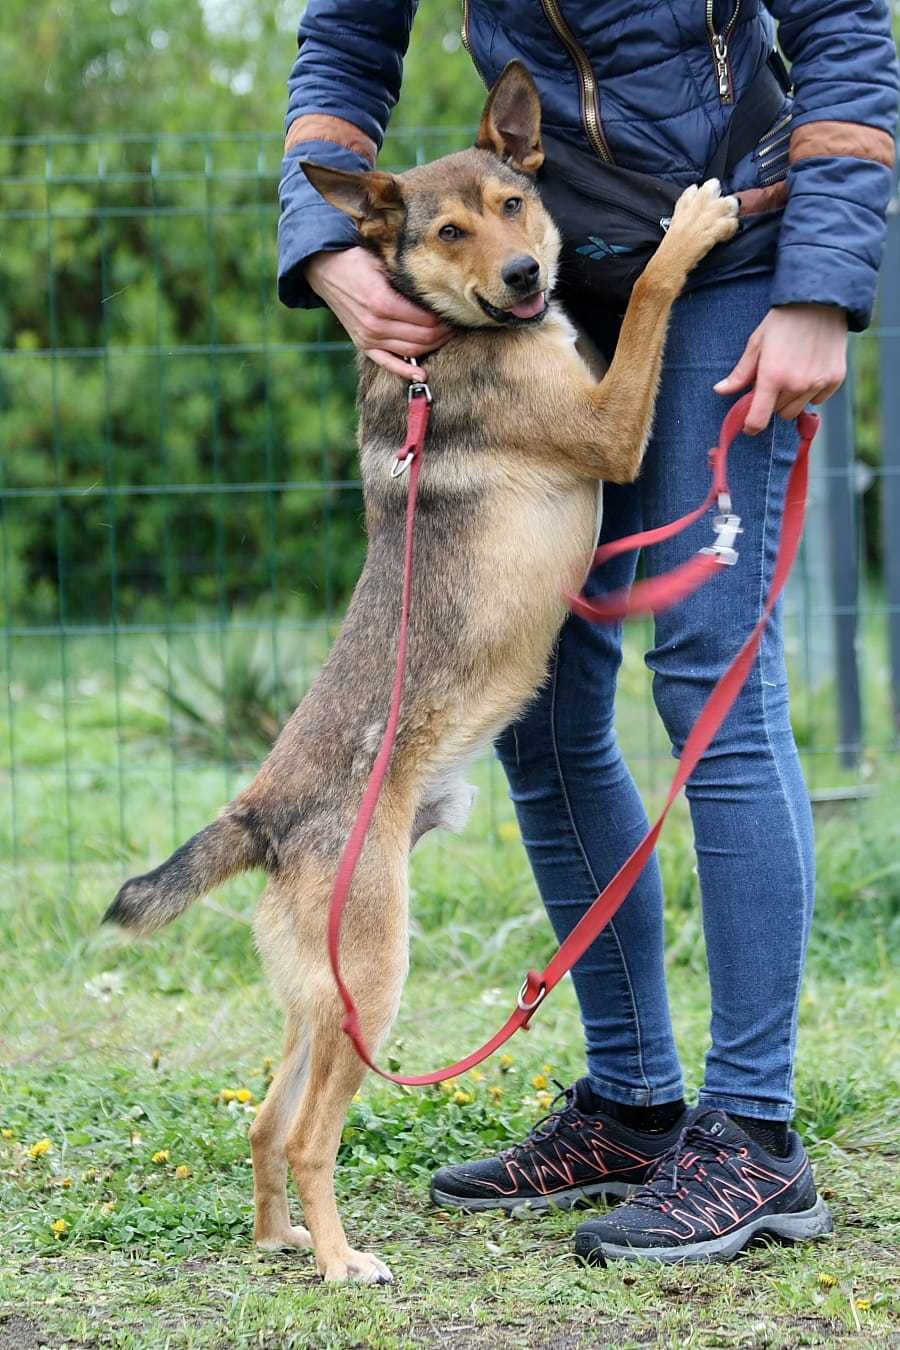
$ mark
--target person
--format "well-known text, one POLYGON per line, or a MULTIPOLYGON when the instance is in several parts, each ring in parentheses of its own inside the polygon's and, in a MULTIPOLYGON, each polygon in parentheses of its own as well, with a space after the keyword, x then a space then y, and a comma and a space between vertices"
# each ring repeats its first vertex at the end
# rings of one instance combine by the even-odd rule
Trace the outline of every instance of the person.
MULTIPOLYGON (((606 488, 601 541, 672 520, 694 505, 706 487, 706 456, 731 397, 753 385, 752 405, 731 457, 732 491, 744 519, 739 564, 658 618, 647 662, 653 673, 653 698, 677 756, 711 688, 759 616, 771 579, 789 471, 797 448, 796 414, 830 397, 845 378, 847 332, 870 321, 892 177, 898 67, 887 0, 728 0, 647 6, 632 0, 544 0, 468 0, 466 42, 483 81, 490 86, 510 59, 521 58, 538 83, 545 125, 573 145, 683 187, 701 178, 739 100, 778 39, 794 82, 779 114, 723 184, 742 200, 743 230, 675 305, 653 434, 637 484, 606 488)), ((636 1195, 576 1229, 576 1249, 590 1260, 633 1255, 674 1261, 732 1256, 761 1228, 804 1239, 831 1229, 791 1120, 798 1005, 815 891, 814 826, 790 722, 780 609, 738 702, 687 787, 696 851, 711 992, 711 1041, 697 1107, 686 1109, 665 983, 662 883, 656 861, 573 973, 586 1040, 587 1070, 521 1144, 495 1157, 444 1166, 434 1178, 434 1199, 464 1209, 568 1204, 585 1195, 636 1195)), ((297 165, 302 158, 357 170, 372 166, 397 97, 415 6, 412 0, 310 0, 301 22, 299 54, 291 76, 279 233, 279 294, 286 305, 329 305, 361 352, 404 379, 424 377, 418 359, 448 340, 450 329, 434 315, 394 292, 344 216, 315 194, 297 165)), ((572 616, 560 634, 546 686, 497 743, 538 887, 558 938, 564 937, 648 829, 644 809, 616 741, 613 703, 623 635, 572 616)), ((649 575, 671 570, 706 541, 702 522, 645 558, 649 575)), ((590 578, 589 594, 618 588, 632 580, 635 560, 621 558, 590 578)), ((609 316, 587 312, 577 316, 603 342, 609 316)))

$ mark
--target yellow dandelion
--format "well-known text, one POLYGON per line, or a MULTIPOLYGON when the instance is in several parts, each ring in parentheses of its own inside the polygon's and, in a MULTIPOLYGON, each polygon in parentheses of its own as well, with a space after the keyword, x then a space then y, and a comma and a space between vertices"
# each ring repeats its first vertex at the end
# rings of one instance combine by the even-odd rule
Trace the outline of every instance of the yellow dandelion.
POLYGON ((357 1092, 353 1095, 352 1102, 356 1104, 361 1103, 363 1099, 361 1092, 357 1092))
POLYGON ((14 1138, 14 1130, 7 1128, 3 1128, 5 1129, 0 1130, 0 1137, 6 1140, 10 1140, 14 1138))
POLYGON ((499 824, 497 828, 498 837, 505 842, 516 842, 520 837, 520 832, 517 823, 513 821, 507 821, 499 824))
POLYGON ((509 1054, 502 1054, 498 1062, 501 1072, 506 1073, 511 1069, 514 1063, 514 1058, 509 1054))
POLYGON ((102 1210, 107 1213, 112 1213, 117 1207, 117 1203, 114 1199, 106 1202, 101 1205, 102 1210))
POLYGON ((50 1138, 44 1138, 35 1142, 30 1149, 30 1156, 34 1159, 40 1158, 50 1152, 53 1146, 50 1138))
POLYGON ((871 1300, 864 1298, 857 1298, 855 1301, 856 1308, 863 1311, 868 1311, 871 1307, 871 1300))
POLYGON ((248 1088, 240 1088, 234 1094, 235 1100, 242 1104, 253 1102, 253 1094, 248 1088))
POLYGON ((73 1183, 73 1179, 70 1175, 62 1178, 61 1183, 60 1183, 63 1188, 68 1189, 72 1187, 73 1183))
POLYGON ((453 1095, 452 1099, 455 1104, 463 1106, 471 1104, 474 1100, 474 1094, 457 1088, 453 1095))
POLYGON ((538 1092, 536 1098, 538 1107, 544 1110, 549 1109, 553 1102, 553 1098, 551 1094, 547 1092, 538 1092))
POLYGON ((170 1151, 167 1149, 163 1149, 153 1153, 151 1161, 155 1164, 160 1165, 168 1163, 170 1158, 170 1151))
POLYGON ((549 1086, 549 1079, 542 1073, 534 1076, 531 1081, 534 1088, 545 1092, 549 1086))
POLYGON ((175 1169, 175 1177, 180 1180, 187 1179, 190 1175, 190 1168, 184 1164, 179 1164, 175 1169))
POLYGON ((68 1222, 64 1219, 58 1219, 51 1224, 51 1230, 55 1236, 60 1237, 68 1231, 70 1226, 68 1222))
POLYGON ((222 1101, 226 1103, 233 1101, 237 1099, 237 1091, 233 1089, 225 1088, 220 1091, 219 1096, 222 1101))
POLYGON ((822 1288, 829 1289, 835 1287, 838 1281, 836 1276, 828 1272, 822 1272, 817 1276, 818 1283, 822 1288))
POLYGON ((470 1072, 469 1076, 472 1081, 476 1083, 482 1083, 485 1079, 485 1074, 479 1070, 474 1069, 470 1072))
POLYGON ((544 1074, 551 1075, 554 1071, 554 1066, 546 1062, 542 1067, 542 1071, 544 1074))
POLYGON ((503 1096, 503 1089, 495 1084, 489 1087, 488 1092, 491 1099, 495 1102, 499 1102, 503 1096))

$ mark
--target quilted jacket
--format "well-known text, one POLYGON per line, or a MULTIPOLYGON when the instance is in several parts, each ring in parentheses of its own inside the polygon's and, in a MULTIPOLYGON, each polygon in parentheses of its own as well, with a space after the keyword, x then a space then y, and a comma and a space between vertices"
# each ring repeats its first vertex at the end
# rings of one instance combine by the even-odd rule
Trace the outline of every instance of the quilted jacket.
MULTIPOLYGON (((738 163, 726 188, 741 194, 744 238, 736 254, 738 272, 774 268, 773 303, 818 302, 844 307, 855 330, 870 321, 893 175, 898 73, 888 0, 769 0, 768 8, 752 0, 469 0, 464 4, 466 45, 486 85, 490 85, 513 56, 525 61, 540 90, 545 127, 615 163, 685 185, 700 179, 726 127, 732 108, 777 40, 790 65, 794 92, 755 149, 738 163)), ((313 253, 354 244, 354 226, 313 190, 296 164, 303 157, 356 170, 370 166, 381 146, 386 124, 400 93, 402 68, 417 0, 309 0, 299 28, 299 53, 291 75, 279 232, 279 295, 289 306, 319 303, 303 279, 303 264, 313 253)))

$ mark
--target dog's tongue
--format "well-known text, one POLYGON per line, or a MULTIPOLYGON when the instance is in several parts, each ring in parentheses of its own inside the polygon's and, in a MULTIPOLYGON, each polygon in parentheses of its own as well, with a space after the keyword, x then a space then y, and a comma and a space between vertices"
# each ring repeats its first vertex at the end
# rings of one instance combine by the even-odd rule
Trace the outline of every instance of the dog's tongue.
POLYGON ((539 292, 512 307, 509 312, 516 317, 527 319, 534 317, 543 312, 546 306, 546 300, 544 292, 539 292))

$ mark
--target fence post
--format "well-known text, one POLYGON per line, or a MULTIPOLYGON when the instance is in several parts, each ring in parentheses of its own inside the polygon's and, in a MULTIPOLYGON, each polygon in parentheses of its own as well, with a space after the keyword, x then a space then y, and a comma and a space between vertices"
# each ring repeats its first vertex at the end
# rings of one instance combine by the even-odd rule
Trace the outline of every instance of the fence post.
POLYGON ((900 184, 889 208, 887 242, 880 291, 880 325, 884 331, 880 339, 883 465, 882 493, 884 566, 888 617, 889 653, 895 731, 900 734, 900 402, 900 184))
POLYGON ((846 382, 826 405, 824 423, 824 450, 827 469, 827 515, 829 538, 829 558, 838 702, 840 759, 844 767, 853 768, 859 761, 862 739, 861 695, 856 644, 858 609, 858 544, 854 482, 853 387, 852 369, 850 365, 846 382))

